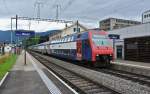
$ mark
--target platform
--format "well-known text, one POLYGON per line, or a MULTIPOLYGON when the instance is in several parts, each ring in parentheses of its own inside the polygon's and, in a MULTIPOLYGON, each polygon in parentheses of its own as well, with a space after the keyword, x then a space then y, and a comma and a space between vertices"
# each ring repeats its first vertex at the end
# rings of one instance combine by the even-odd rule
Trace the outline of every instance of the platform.
MULTIPOLYGON (((33 65, 33 60, 30 60, 34 57, 31 57, 28 53, 27 56, 27 63, 28 64, 24 65, 24 52, 22 52, 20 56, 18 58, 15 65, 14 65, 12 69, 9 73, 4 82, 0 88, 0 94, 65 94, 61 92, 53 82, 53 81, 51 81, 43 71, 43 69, 42 69, 44 66, 34 63, 33 65)), ((61 88, 65 90, 66 94, 72 94, 72 92, 68 90, 68 93, 65 86, 61 85, 62 86, 61 88)), ((59 85, 62 83, 60 83, 53 77, 53 78, 59 85)))
POLYGON ((120 70, 128 72, 137 74, 146 76, 150 77, 150 63, 138 62, 134 61, 122 60, 114 60, 116 61, 112 62, 112 64, 111 68, 116 70, 120 70))
POLYGON ((118 63, 131 65, 135 66, 139 66, 142 67, 140 66, 145 67, 149 67, 150 69, 150 61, 149 63, 141 62, 132 61, 124 60, 116 59, 118 60, 116 60, 112 63, 118 63))

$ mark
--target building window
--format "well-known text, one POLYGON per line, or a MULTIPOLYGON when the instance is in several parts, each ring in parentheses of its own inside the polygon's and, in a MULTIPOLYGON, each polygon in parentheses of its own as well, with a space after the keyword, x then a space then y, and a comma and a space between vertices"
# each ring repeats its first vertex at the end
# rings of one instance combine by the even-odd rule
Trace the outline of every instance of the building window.
POLYGON ((75 32, 79 32, 78 33, 80 32, 80 28, 73 28, 74 33, 75 32))
POLYGON ((74 28, 74 32, 76 32, 76 28, 74 28))
POLYGON ((80 28, 79 27, 77 31, 80 32, 80 28))

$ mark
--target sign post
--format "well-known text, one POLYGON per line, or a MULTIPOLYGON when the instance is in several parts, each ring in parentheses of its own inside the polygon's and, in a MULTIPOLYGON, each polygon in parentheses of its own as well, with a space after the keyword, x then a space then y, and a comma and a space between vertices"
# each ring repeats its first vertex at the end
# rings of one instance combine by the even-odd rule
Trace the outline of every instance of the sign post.
POLYGON ((120 35, 114 34, 109 34, 108 37, 113 40, 113 51, 115 51, 115 41, 116 39, 120 39, 120 35))
POLYGON ((25 49, 24 60, 24 65, 26 65, 26 47, 25 49))
MULTIPOLYGON (((24 30, 16 30, 15 32, 16 36, 26 36, 24 37, 34 36, 35 34, 35 32, 34 31, 24 30)), ((24 65, 28 64, 26 62, 26 52, 27 40, 26 42, 27 38, 25 38, 24 52, 24 65)))

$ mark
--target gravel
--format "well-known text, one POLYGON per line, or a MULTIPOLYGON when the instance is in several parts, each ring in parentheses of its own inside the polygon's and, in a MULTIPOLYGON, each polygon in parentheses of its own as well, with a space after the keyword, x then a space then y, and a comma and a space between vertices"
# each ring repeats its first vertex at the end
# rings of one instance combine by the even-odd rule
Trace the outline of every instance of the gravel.
POLYGON ((84 77, 86 77, 91 80, 103 85, 107 87, 123 94, 150 94, 150 87, 138 84, 138 83, 130 81, 130 80, 123 79, 118 77, 115 77, 115 76, 103 73, 92 70, 79 66, 69 63, 67 63, 63 61, 59 60, 49 57, 48 58, 49 60, 54 63, 65 68, 74 72, 84 77))

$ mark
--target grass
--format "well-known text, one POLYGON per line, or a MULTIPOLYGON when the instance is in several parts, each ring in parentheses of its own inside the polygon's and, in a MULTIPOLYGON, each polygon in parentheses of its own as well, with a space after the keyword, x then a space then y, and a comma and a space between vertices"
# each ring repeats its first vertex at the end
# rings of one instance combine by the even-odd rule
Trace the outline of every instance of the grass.
POLYGON ((1 63, 0 61, 0 81, 6 73, 10 70, 15 63, 17 58, 17 55, 13 54, 11 55, 7 55, 1 58, 0 59, 1 63))

